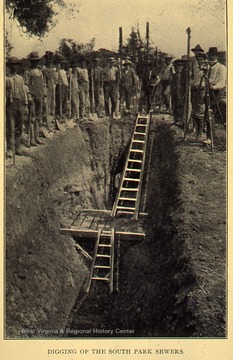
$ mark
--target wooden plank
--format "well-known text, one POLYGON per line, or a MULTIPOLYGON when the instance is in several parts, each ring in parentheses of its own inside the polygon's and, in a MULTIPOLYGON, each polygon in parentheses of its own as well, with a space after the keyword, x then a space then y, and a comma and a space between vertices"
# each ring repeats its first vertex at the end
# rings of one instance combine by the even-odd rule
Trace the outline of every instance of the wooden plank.
POLYGON ((90 212, 90 213, 105 214, 110 214, 111 212, 111 210, 107 210, 95 209, 85 209, 81 211, 83 212, 82 213, 90 212))
POLYGON ((89 260, 93 260, 93 258, 80 246, 77 242, 75 245, 75 249, 76 248, 81 251, 82 254, 89 260))
MULTIPOLYGON (((88 230, 84 229, 64 228, 60 230, 60 234, 68 234, 72 236, 77 237, 91 239, 96 239, 98 235, 98 231, 89 229, 88 230)), ((115 231, 115 236, 116 238, 120 238, 120 240, 139 241, 143 240, 145 237, 145 233, 138 233, 123 231, 115 231)))

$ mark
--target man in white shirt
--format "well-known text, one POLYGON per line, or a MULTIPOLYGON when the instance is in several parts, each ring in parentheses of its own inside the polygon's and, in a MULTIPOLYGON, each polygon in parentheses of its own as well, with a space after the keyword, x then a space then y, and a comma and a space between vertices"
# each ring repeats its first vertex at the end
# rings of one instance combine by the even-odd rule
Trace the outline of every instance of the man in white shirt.
POLYGON ((118 68, 114 66, 115 62, 115 61, 114 57, 109 57, 108 60, 108 66, 103 69, 103 85, 104 93, 105 115, 107 116, 111 116, 113 118, 114 113, 116 109, 117 101, 117 97, 119 81, 119 72, 118 68), (109 98, 111 101, 111 113, 110 115, 109 102, 109 98))
MULTIPOLYGON (((214 116, 213 119, 214 120, 219 116, 218 112, 218 108, 217 108, 221 99, 221 97, 226 88, 226 67, 222 64, 218 62, 218 51, 217 47, 210 47, 208 53, 209 64, 210 68, 209 67, 209 72, 210 96, 211 107, 214 116)), ((210 142, 210 127, 208 121, 207 124, 207 139, 206 143, 209 144, 210 142)), ((213 123, 213 132, 214 130, 214 122, 213 123)))
POLYGON ((40 56, 39 58, 38 52, 30 52, 29 59, 31 64, 30 68, 25 71, 24 76, 24 80, 29 89, 30 95, 31 104, 30 109, 31 116, 30 133, 30 144, 33 146, 37 146, 37 144, 44 144, 44 142, 40 139, 39 134, 39 128, 42 123, 42 115, 44 98, 46 97, 45 85, 43 75, 41 70, 39 66, 40 56))
POLYGON ((28 89, 25 85, 23 78, 17 74, 19 64, 21 64, 20 60, 15 57, 10 57, 7 62, 7 66, 9 71, 6 77, 6 129, 7 149, 7 153, 10 158, 12 156, 12 152, 21 155, 19 148, 20 148, 23 128, 24 117, 27 111, 28 99, 28 89))
POLYGON ((51 117, 52 116, 50 115, 55 116, 55 72, 52 65, 53 57, 53 52, 47 50, 44 56, 45 60, 45 66, 44 66, 42 71, 44 79, 45 84, 46 96, 47 94, 45 106, 46 110, 46 120, 48 128, 50 127, 51 117))
POLYGON ((65 68, 67 63, 66 59, 62 57, 58 59, 57 74, 56 98, 56 102, 57 114, 58 112, 60 116, 66 116, 67 114, 67 107, 68 93, 68 89, 69 85, 65 68))
POLYGON ((77 68, 77 75, 79 91, 79 111, 80 119, 82 119, 87 115, 86 113, 86 109, 89 103, 89 77, 87 67, 88 60, 84 57, 82 57, 79 61, 81 66, 77 68))

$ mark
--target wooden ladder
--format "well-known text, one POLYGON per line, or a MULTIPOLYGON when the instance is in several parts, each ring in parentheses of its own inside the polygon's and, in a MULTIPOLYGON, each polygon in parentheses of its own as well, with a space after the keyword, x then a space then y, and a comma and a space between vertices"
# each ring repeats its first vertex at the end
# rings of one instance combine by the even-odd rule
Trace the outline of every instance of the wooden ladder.
POLYGON ((131 141, 130 146, 122 175, 116 197, 111 214, 114 218, 118 214, 131 214, 133 218, 137 220, 139 216, 139 210, 141 198, 142 185, 145 165, 146 157, 146 152, 149 132, 149 128, 152 114, 146 115, 139 115, 138 113, 133 134, 131 141))
POLYGON ((113 291, 114 259, 114 241, 115 233, 113 227, 110 231, 99 229, 96 243, 94 251, 94 255, 89 278, 85 288, 85 292, 89 292, 91 285, 92 281, 100 281, 109 283, 109 290, 111 294, 113 291))

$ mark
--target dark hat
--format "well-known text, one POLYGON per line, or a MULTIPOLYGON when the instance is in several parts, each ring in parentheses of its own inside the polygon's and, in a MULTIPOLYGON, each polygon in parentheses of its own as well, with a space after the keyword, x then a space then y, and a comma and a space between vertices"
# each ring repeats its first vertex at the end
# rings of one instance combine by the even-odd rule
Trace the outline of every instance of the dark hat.
POLYGON ((100 58, 96 57, 96 59, 95 57, 93 61, 96 62, 100 62, 102 60, 100 58))
POLYGON ((34 51, 36 52, 31 52, 29 55, 29 60, 31 61, 35 61, 40 60, 40 56, 39 58, 38 52, 34 51))
POLYGON ((124 62, 123 66, 127 65, 127 64, 131 65, 132 64, 130 60, 128 59, 127 58, 124 62))
POLYGON ((218 51, 217 47, 210 47, 208 53, 206 54, 211 55, 218 55, 218 51))
POLYGON ((8 64, 6 65, 20 64, 23 62, 16 57, 9 57, 6 62, 8 64))
POLYGON ((207 59, 207 57, 206 53, 202 52, 198 53, 194 56, 198 59, 199 58, 207 59))
POLYGON ((46 51, 44 57, 47 59, 52 59, 53 57, 53 52, 49 51, 46 51))
POLYGON ((201 53, 199 52, 203 52, 205 51, 201 48, 200 44, 198 44, 193 48, 191 50, 192 52, 196 52, 201 53))
POLYGON ((183 63, 187 61, 186 60, 178 59, 177 59, 173 62, 174 66, 183 66, 183 63))

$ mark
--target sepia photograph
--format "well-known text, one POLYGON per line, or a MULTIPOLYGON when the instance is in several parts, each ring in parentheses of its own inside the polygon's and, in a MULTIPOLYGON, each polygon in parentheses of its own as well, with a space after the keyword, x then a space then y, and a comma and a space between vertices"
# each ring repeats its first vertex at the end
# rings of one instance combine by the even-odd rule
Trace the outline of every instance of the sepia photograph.
MULTIPOLYGON (((142 355, 155 359, 161 355, 168 359, 172 355, 186 356, 182 344, 160 346, 158 340, 227 340, 229 336, 229 305, 227 196, 228 76, 228 4, 226 0, 163 0, 5 0, 3 4, 3 137, 4 207, 3 218, 4 237, 3 254, 3 340, 61 340, 62 344, 73 339, 72 347, 49 345, 41 358, 63 355, 68 359, 83 357, 94 359, 124 356, 130 359, 142 355), (79 345, 86 341, 99 341, 104 347, 89 349, 79 345), (101 341, 119 341, 107 349, 101 341), (141 347, 142 340, 152 341, 153 346, 141 347), (130 346, 118 347, 128 339, 130 346)), ((205 358, 191 352, 186 358, 197 360, 205 358)))

